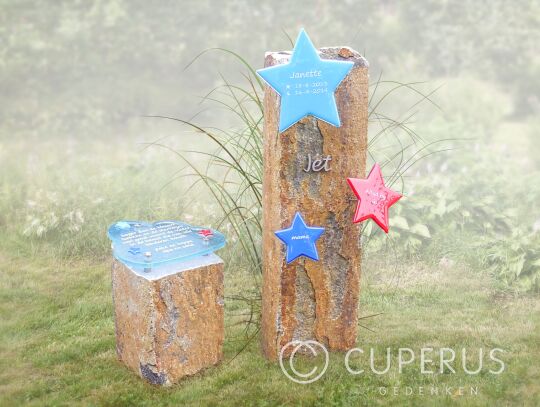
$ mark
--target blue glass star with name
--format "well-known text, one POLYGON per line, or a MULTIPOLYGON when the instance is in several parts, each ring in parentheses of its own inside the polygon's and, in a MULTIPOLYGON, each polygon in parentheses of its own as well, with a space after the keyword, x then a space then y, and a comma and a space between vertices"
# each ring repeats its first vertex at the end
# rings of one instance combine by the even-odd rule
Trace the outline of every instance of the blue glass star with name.
POLYGON ((347 61, 324 60, 320 58, 317 50, 312 43, 305 31, 301 30, 297 40, 289 63, 261 69, 257 71, 260 77, 280 95, 281 99, 279 126, 279 132, 282 132, 306 116, 311 115, 337 127, 341 125, 334 95, 335 91, 340 83, 347 75, 355 63, 347 61))
POLYGON ((287 245, 286 259, 287 263, 290 263, 300 256, 304 256, 316 261, 319 260, 317 249, 315 245, 316 240, 321 236, 325 229, 322 227, 308 227, 298 211, 295 215, 292 226, 290 228, 281 230, 275 232, 275 235, 287 245))

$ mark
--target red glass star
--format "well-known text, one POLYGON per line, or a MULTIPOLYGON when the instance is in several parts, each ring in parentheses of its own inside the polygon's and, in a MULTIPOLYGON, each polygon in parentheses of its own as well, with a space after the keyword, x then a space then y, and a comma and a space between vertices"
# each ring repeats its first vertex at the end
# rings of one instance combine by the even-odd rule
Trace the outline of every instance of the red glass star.
POLYGON ((204 237, 207 238, 211 236, 213 236, 213 234, 212 230, 208 229, 203 229, 198 232, 198 233, 204 237))
POLYGON ((381 170, 379 164, 375 163, 368 176, 367 179, 348 178, 347 181, 358 199, 359 200, 354 217, 353 223, 358 223, 370 218, 376 222, 387 234, 388 232, 388 209, 402 197, 402 195, 386 187, 383 180, 381 170))

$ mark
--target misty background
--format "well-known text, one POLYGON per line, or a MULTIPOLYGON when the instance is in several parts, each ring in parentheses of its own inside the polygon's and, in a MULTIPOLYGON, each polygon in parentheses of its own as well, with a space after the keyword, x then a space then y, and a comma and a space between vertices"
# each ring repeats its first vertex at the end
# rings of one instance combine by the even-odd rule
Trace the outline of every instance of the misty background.
MULTIPOLYGON (((408 168, 397 185, 409 199, 392 209, 393 233, 387 238, 377 231, 373 250, 390 250, 408 258, 449 265, 461 260, 481 270, 490 269, 506 286, 523 274, 527 290, 540 284, 540 261, 534 248, 539 239, 540 219, 536 201, 540 196, 540 118, 540 58, 538 53, 540 8, 539 2, 339 1, 268 2, 263 4, 245 1, 110 1, 2 1, 0 8, 0 149, 2 191, 0 223, 9 239, 46 243, 63 256, 108 255, 107 225, 119 219, 177 218, 200 224, 212 224, 220 213, 203 190, 185 190, 194 182, 182 176, 185 164, 167 149, 147 145, 155 141, 175 149, 213 151, 208 139, 178 123, 145 116, 160 115, 190 120, 201 126, 225 129, 243 125, 234 113, 202 98, 225 82, 245 87, 246 66, 228 52, 208 49, 218 48, 236 53, 255 69, 262 67, 265 51, 290 49, 299 29, 304 27, 317 47, 344 45, 360 51, 369 60, 372 101, 369 107, 406 124, 425 144, 434 143, 433 153, 408 168), (518 239, 517 247, 506 247, 518 239)), ((385 134, 370 150, 369 165, 383 157, 395 134, 385 134)), ((377 119, 370 123, 370 138, 379 133, 377 119)), ((210 95, 220 100, 219 89, 210 95)), ((204 157, 197 158, 204 167, 204 157)))
MULTIPOLYGON (((521 121, 538 113, 540 88, 539 58, 537 51, 540 8, 538 2, 352 1, 297 1, 294 6, 284 1, 257 3, 246 1, 162 1, 158 2, 110 0, 106 1, 3 1, 0 7, 0 43, 1 137, 5 140, 24 140, 103 138, 122 138, 127 140, 152 139, 156 124, 139 118, 149 113, 188 118, 199 111, 198 99, 220 82, 220 73, 229 78, 236 76, 241 67, 226 54, 210 53, 189 69, 183 70, 201 51, 215 47, 225 48, 240 54, 255 68, 262 66, 265 51, 291 49, 290 42, 285 33, 294 40, 300 28, 305 28, 316 46, 347 45, 363 53, 370 63, 372 81, 383 71, 384 78, 399 81, 431 81, 434 87, 461 78, 475 78, 490 88, 484 96, 492 92, 505 94, 512 107, 507 114, 521 121)), ((208 120, 227 121, 222 112, 213 112, 199 117, 201 122, 208 120)), ((452 113, 442 104, 448 115, 452 113)))
POLYGON ((439 1, 429 0, 381 1, 276 1, 0 0, 0 405, 380 405, 388 402, 394 405, 540 405, 540 208, 540 1, 439 1), (290 50, 301 28, 305 29, 316 47, 349 46, 363 54, 370 63, 370 84, 368 170, 375 161, 381 163, 386 184, 405 196, 389 210, 391 232, 387 235, 370 221, 362 223, 362 255, 358 332, 359 345, 376 348, 377 366, 383 366, 387 350, 432 348, 503 349, 508 370, 500 375, 440 372, 421 376, 417 364, 403 371, 394 363, 388 375, 349 375, 341 353, 331 355, 330 367, 321 381, 308 386, 294 386, 277 365, 264 361, 257 338, 261 299, 261 116, 259 105, 245 101, 254 120, 247 124, 229 90, 245 96, 262 91, 248 82, 249 70, 238 57, 255 69, 262 68, 266 51, 290 50), (106 228, 118 220, 152 221, 173 219, 220 230, 227 236, 227 246, 218 253, 224 260, 225 324, 224 363, 166 390, 147 385, 117 360, 111 285, 111 248, 106 228), (207 129, 234 151, 243 171, 232 170, 218 158, 228 158, 208 136, 176 121, 147 117, 155 114, 185 119, 207 129), (416 389, 413 395, 384 396, 362 390, 382 386, 416 389), (416 388, 429 385, 454 387, 454 394, 435 397, 418 394, 416 388), (462 397, 456 394, 461 386, 479 386, 479 395, 462 397), (211 179, 214 190, 203 185, 211 179))

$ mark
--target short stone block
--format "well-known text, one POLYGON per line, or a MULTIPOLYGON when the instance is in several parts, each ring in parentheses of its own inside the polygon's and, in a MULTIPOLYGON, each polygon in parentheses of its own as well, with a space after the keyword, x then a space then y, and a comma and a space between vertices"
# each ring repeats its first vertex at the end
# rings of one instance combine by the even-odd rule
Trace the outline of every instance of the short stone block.
POLYGON ((112 289, 114 306, 117 355, 121 361, 143 378, 152 384, 165 385, 173 384, 185 376, 196 374, 203 369, 216 364, 222 359, 222 349, 224 336, 223 283, 223 261, 215 253, 194 259, 153 269, 149 272, 128 266, 114 259, 112 270, 112 289))

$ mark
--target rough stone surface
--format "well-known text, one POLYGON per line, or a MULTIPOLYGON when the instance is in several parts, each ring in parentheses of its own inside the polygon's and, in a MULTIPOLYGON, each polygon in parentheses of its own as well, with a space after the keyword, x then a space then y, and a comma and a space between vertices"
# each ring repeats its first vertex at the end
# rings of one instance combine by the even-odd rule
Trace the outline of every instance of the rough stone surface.
MULTIPOLYGON (((365 177, 367 143, 368 63, 359 53, 347 47, 321 48, 321 58, 353 61, 355 65, 336 91, 336 100, 342 126, 338 128, 312 117, 305 118, 281 134, 278 133, 279 97, 268 85, 265 91, 263 211, 263 269, 262 344, 264 355, 270 359, 276 359, 282 347, 290 341, 313 339, 323 344, 330 350, 347 350, 355 345, 357 332, 357 314, 361 257, 359 239, 360 227, 351 223, 357 202, 345 181, 347 177, 365 177), (320 261, 298 260, 286 265, 284 245, 274 235, 274 231, 289 227, 296 211, 300 211, 308 225, 326 227, 325 231, 317 243, 320 261), (304 172, 308 154, 314 156, 331 155, 330 172, 304 172)), ((266 53, 265 67, 289 62, 290 52, 266 53)))
POLYGON ((169 385, 188 375, 192 375, 207 367, 214 365, 221 360, 224 335, 223 296, 223 262, 216 256, 217 260, 211 264, 171 274, 155 280, 144 278, 122 263, 114 259, 112 270, 112 288, 114 305, 117 354, 119 359, 148 382, 158 385, 169 385))

